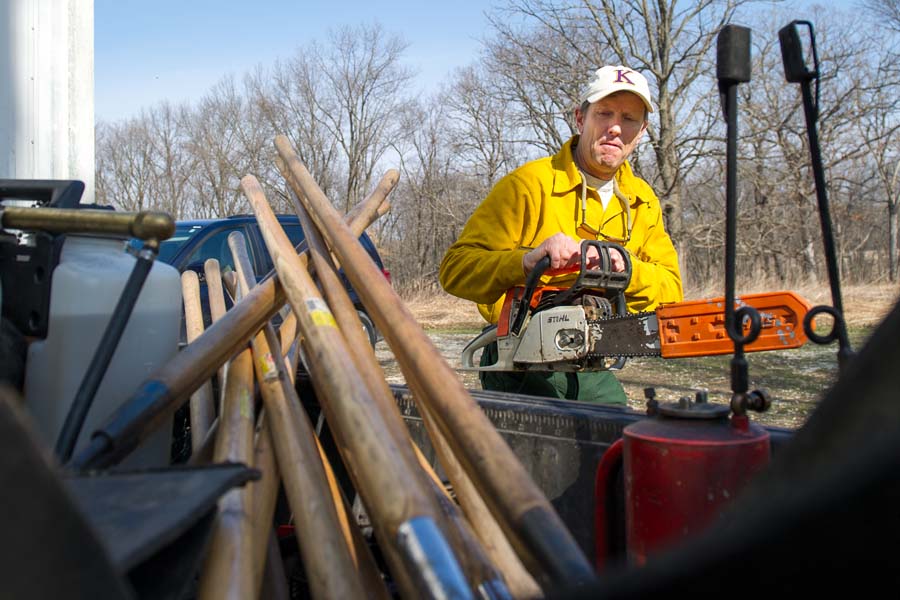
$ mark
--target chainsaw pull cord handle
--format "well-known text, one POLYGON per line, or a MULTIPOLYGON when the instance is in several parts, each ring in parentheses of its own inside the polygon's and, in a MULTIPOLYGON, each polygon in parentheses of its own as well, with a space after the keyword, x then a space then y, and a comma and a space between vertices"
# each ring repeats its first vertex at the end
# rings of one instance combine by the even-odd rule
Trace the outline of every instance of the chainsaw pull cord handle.
POLYGON ((527 277, 523 294, 518 304, 515 319, 510 328, 511 335, 518 336, 527 314, 530 303, 540 278, 543 274, 550 266, 551 260, 549 255, 545 255, 537 263, 527 277))
POLYGON ((843 311, 838 267, 821 153, 816 124, 819 114, 819 67, 813 27, 810 21, 796 20, 779 30, 778 34, 787 82, 800 83, 807 127, 807 131, 826 261, 831 291, 833 308, 823 305, 812 308, 804 319, 804 329, 809 339, 820 345, 828 344, 835 340, 839 341, 838 360, 839 371, 843 371, 853 354, 847 334, 843 311), (815 333, 812 326, 813 318, 820 314, 829 314, 833 320, 833 327, 827 335, 821 336, 815 333), (807 68, 797 25, 807 26, 813 65, 811 70, 807 68), (815 100, 810 87, 810 81, 815 81, 815 100))

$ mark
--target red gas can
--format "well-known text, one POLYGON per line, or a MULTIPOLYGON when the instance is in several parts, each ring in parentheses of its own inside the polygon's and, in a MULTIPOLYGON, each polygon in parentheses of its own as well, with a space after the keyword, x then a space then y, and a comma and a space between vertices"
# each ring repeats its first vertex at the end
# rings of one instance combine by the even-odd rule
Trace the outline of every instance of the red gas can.
POLYGON ((678 403, 660 405, 656 415, 625 427, 621 440, 604 455, 598 468, 595 522, 598 568, 602 567, 608 555, 606 528, 607 520, 605 509, 612 486, 608 479, 615 470, 613 463, 623 460, 625 492, 626 546, 628 562, 633 565, 643 565, 650 554, 694 534, 710 524, 753 476, 768 464, 770 455, 769 433, 744 415, 729 416, 729 406, 706 403, 700 395, 697 403, 684 398, 678 403))

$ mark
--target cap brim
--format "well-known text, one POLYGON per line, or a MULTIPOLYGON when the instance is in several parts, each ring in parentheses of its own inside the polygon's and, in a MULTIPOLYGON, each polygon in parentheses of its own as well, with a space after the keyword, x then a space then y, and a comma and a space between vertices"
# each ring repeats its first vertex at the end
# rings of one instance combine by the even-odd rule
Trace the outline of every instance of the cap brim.
POLYGON ((627 92, 637 96, 642 100, 649 113, 655 112, 649 99, 642 94, 629 87, 618 87, 620 88, 615 88, 601 92, 597 92, 588 96, 585 100, 590 103, 592 103, 618 92, 627 92))

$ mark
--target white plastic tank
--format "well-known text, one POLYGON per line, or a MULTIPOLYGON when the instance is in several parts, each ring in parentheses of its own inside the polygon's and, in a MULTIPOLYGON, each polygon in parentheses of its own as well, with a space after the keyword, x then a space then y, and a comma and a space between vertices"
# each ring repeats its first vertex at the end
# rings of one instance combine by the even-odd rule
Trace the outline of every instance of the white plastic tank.
MULTIPOLYGON (((49 448, 53 448, 75 396, 137 259, 124 250, 125 240, 69 235, 64 242, 59 263, 53 272, 47 338, 30 343, 26 364, 25 391, 26 407, 33 417, 37 429, 49 448)), ((181 305, 180 274, 171 266, 155 260, 88 413, 74 451, 75 455, 87 444, 93 431, 104 423, 111 414, 132 395, 140 383, 175 355, 178 345, 181 305)), ((170 422, 158 430, 119 465, 126 468, 160 467, 169 464, 172 430, 170 422)))

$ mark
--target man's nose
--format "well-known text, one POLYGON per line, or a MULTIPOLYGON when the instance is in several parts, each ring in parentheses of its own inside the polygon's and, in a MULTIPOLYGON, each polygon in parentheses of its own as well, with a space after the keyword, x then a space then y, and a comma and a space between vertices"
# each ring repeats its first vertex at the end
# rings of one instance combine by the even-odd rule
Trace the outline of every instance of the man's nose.
POLYGON ((621 124, 617 121, 613 121, 610 125, 608 130, 611 135, 616 136, 620 136, 622 131, 621 124))

